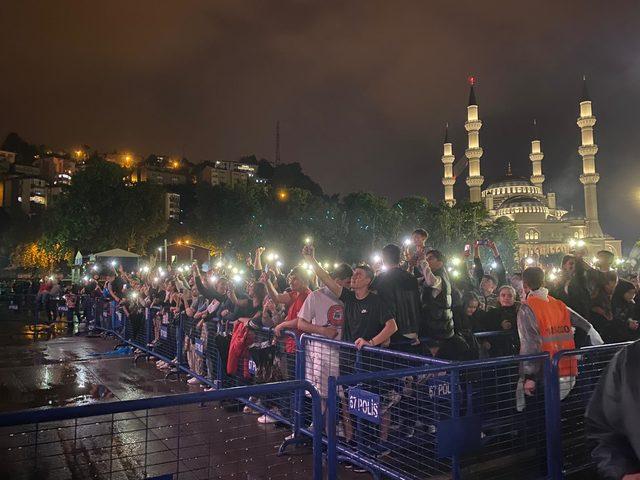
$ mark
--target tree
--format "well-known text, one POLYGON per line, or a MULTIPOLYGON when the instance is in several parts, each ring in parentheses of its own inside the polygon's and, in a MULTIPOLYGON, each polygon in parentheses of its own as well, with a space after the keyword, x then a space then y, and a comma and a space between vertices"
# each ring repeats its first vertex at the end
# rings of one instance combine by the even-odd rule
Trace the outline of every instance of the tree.
POLYGON ((432 223, 433 206, 426 197, 414 196, 406 197, 400 200, 392 207, 398 217, 398 230, 400 234, 409 234, 417 228, 423 228, 427 229, 432 223))
POLYGON ((49 244, 43 237, 39 241, 22 244, 16 247, 11 257, 11 262, 12 266, 37 272, 49 272, 60 267, 60 263, 66 263, 72 259, 72 252, 66 249, 60 243, 49 244))
POLYGON ((94 252, 118 247, 132 249, 144 254, 147 242, 167 229, 164 217, 164 191, 160 186, 144 183, 127 186, 124 180, 126 173, 119 165, 96 158, 90 158, 82 170, 75 175, 71 184, 54 203, 47 216, 45 235, 49 242, 58 243, 72 251, 94 252))
POLYGON ((362 260, 363 252, 370 252, 388 242, 396 239, 398 216, 389 206, 386 198, 367 192, 360 192, 347 195, 342 202, 342 206, 345 212, 345 218, 342 227, 343 234, 348 240, 342 252, 344 259, 350 261, 362 260))
POLYGON ((2 150, 8 151, 16 153, 17 161, 21 163, 25 163, 30 164, 33 160, 35 155, 40 154, 43 149, 35 145, 30 144, 19 136, 16 132, 12 132, 7 135, 0 148, 2 150))

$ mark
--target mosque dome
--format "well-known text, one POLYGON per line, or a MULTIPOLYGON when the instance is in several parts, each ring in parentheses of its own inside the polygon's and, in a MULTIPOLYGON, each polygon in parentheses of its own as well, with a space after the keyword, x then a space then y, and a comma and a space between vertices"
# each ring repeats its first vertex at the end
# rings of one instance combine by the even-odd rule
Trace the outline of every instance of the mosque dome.
POLYGON ((506 175, 501 178, 490 184, 487 188, 487 190, 500 187, 525 186, 534 186, 527 178, 523 177, 516 176, 510 175, 506 175))
POLYGON ((545 216, 549 214, 549 209, 543 202, 534 196, 524 195, 517 195, 508 198, 501 204, 498 211, 498 215, 510 215, 524 213, 543 213, 545 216))

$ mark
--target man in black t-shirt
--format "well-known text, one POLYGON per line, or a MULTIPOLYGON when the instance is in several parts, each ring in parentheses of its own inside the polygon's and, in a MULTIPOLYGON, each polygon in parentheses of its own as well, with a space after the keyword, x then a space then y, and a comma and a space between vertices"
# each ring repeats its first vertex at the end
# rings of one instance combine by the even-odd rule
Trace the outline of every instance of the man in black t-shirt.
POLYGON ((344 303, 345 319, 343 334, 343 340, 347 342, 353 342, 358 350, 365 346, 386 346, 390 338, 398 329, 396 322, 391 311, 380 296, 371 291, 370 287, 375 275, 372 269, 367 265, 361 265, 356 267, 351 278, 351 290, 342 287, 319 265, 314 256, 314 246, 306 245, 303 250, 304 257, 313 267, 319 279, 344 303))
MULTIPOLYGON (((314 256, 314 246, 306 245, 303 250, 304 259, 311 264, 318 277, 344 304, 344 316, 343 341, 353 342, 358 350, 366 346, 376 347, 388 345, 390 338, 398 329, 393 314, 382 298, 370 290, 375 274, 369 265, 361 265, 356 267, 351 278, 351 289, 343 288, 319 265, 314 256)), ((397 401, 398 394, 389 386, 389 382, 365 381, 363 387, 372 393, 380 396, 380 430, 364 422, 362 423, 363 433, 370 443, 364 447, 373 455, 379 457, 388 454, 390 450, 383 446, 388 436, 390 417, 390 409, 397 401), (380 442, 374 441, 379 436, 380 442)), ((375 370, 378 363, 383 363, 375 351, 365 351, 361 354, 360 368, 369 371, 375 370)), ((349 354, 340 356, 340 374, 345 375, 355 373, 355 355, 350 352, 343 352, 349 354)), ((353 432, 349 416, 343 417, 346 441, 351 440, 353 432)), ((347 410, 346 404, 343 409, 347 410)))

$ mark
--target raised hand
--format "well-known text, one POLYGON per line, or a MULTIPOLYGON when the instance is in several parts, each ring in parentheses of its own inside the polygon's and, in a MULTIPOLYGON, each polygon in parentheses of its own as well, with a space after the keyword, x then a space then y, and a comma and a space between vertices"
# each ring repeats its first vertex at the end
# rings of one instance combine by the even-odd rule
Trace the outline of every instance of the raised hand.
POLYGON ((306 260, 310 261, 314 259, 315 255, 315 247, 311 244, 305 244, 302 250, 302 254, 305 259, 306 260))

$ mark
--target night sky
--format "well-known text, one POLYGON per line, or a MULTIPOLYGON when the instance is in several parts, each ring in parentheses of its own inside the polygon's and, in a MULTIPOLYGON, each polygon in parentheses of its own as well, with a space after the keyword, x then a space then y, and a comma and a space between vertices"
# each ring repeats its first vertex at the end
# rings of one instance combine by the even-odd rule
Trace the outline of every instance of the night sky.
MULTIPOLYGON (((486 184, 504 172, 510 160, 515 174, 530 176, 529 151, 533 117, 538 119, 544 153, 545 188, 557 192, 560 205, 583 211, 577 119, 582 74, 586 74, 597 120, 596 133, 600 218, 606 232, 623 239, 627 250, 640 235, 640 168, 637 115, 640 110, 640 9, 636 1, 414 1, 186 1, 40 1, 6 0, 0 4, 0 58, 2 62, 0 97, 0 137, 13 130, 32 142, 68 149, 84 143, 102 151, 127 149, 145 155, 152 153, 183 155, 193 161, 237 158, 249 154, 274 159, 276 119, 281 121, 281 161, 296 162, 329 193, 370 190, 395 200, 405 195, 422 194, 437 202, 442 198, 441 165, 443 126, 448 120, 456 158, 464 154, 468 75, 476 75, 481 120, 482 170, 486 184)), ((469 195, 462 177, 455 196, 469 195)))

